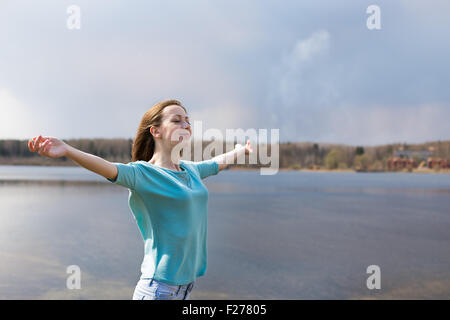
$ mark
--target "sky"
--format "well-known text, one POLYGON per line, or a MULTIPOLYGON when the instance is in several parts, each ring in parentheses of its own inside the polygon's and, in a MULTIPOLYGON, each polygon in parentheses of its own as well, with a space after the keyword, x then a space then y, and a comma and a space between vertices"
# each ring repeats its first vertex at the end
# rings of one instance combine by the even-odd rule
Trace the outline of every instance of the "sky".
POLYGON ((374 0, 280 1, 256 0, 128 1, 100 0, 45 1, 0 0, 0 139, 27 139, 40 134, 66 139, 77 138, 133 138, 143 114, 158 101, 173 99, 181 100, 192 121, 202 121, 202 131, 194 131, 192 136, 199 138, 209 128, 219 129, 225 134, 225 129, 278 129, 280 142, 299 142, 340 143, 352 145, 376 145, 392 143, 416 143, 450 139, 450 65, 449 61, 450 51, 450 0, 374 0), (380 7, 380 29, 370 30, 366 23, 372 14, 365 12, 371 4, 380 7), (68 20, 73 19, 73 12, 66 11, 73 4, 80 9, 80 29, 68 29, 68 20))

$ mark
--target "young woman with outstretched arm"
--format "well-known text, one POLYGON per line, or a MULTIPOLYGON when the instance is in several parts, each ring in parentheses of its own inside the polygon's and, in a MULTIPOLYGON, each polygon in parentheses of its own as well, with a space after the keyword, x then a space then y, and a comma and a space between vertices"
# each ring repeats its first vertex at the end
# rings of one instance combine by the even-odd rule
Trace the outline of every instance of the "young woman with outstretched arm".
POLYGON ((167 100, 156 104, 145 113, 139 125, 132 149, 132 162, 126 164, 108 161, 99 157, 79 150, 54 137, 38 136, 31 139, 28 143, 29 150, 50 158, 68 157, 81 166, 104 177, 111 182, 129 189, 129 205, 141 233, 144 243, 144 257, 141 267, 141 275, 134 292, 133 299, 157 300, 162 299, 188 299, 197 278, 205 274, 207 265, 207 250, 206 241, 207 229, 208 191, 202 180, 211 175, 215 175, 237 159, 241 154, 249 154, 254 151, 248 139, 246 146, 236 145, 234 150, 204 161, 196 162, 180 159, 182 154, 172 152, 177 144, 189 141, 192 133, 186 110, 178 100, 167 100))

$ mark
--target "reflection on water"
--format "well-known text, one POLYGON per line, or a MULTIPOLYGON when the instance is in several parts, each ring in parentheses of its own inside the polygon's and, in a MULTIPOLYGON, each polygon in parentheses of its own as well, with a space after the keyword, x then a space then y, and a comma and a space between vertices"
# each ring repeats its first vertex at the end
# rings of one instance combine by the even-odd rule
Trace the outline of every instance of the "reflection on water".
MULTIPOLYGON (((448 175, 281 172, 273 176, 260 176, 258 171, 225 171, 204 180, 210 192, 208 242, 208 272, 198 280, 191 299, 342 299, 365 298, 450 298, 450 212, 450 180, 448 175), (371 291, 366 288, 366 267, 373 264, 381 266, 382 290, 371 291)), ((0 299, 130 299, 138 278, 143 251, 143 243, 128 206, 128 191, 78 167, 71 168, 0 166, 0 299), (82 271, 81 290, 66 290, 67 266, 76 264, 82 271)))

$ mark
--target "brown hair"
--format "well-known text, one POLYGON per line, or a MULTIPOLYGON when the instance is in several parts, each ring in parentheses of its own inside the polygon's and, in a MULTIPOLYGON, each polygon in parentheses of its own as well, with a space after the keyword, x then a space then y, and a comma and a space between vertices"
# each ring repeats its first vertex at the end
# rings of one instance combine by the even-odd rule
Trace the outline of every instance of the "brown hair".
MULTIPOLYGON (((132 150, 132 162, 139 161, 139 160, 148 161, 153 157, 155 146, 154 136, 150 133, 150 128, 153 126, 158 126, 161 124, 163 115, 162 113, 164 108, 171 105, 177 105, 181 107, 186 111, 184 107, 179 101, 175 100, 164 100, 166 101, 159 102, 154 105, 146 112, 142 118, 138 128, 136 136, 133 143, 132 150)), ((179 154, 182 155, 182 149, 179 154)))

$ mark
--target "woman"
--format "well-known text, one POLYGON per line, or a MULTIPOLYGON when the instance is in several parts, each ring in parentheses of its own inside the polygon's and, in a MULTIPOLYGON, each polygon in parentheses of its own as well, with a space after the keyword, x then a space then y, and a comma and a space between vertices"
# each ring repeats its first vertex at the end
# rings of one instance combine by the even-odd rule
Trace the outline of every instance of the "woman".
POLYGON ((133 299, 148 300, 169 299, 189 299, 196 278, 205 274, 207 265, 207 213, 208 191, 201 180, 211 175, 215 175, 242 154, 250 154, 253 150, 249 140, 245 146, 236 145, 234 150, 205 161, 197 162, 180 160, 181 153, 173 152, 176 145, 189 141, 192 133, 186 110, 178 100, 168 100, 156 104, 145 113, 140 123, 133 145, 131 162, 127 164, 109 162, 99 157, 77 150, 57 138, 37 136, 28 142, 29 150, 43 156, 54 158, 66 156, 85 168, 102 176, 113 183, 129 188, 129 206, 137 223, 145 244, 144 258, 141 267, 141 275, 134 292, 133 299))

